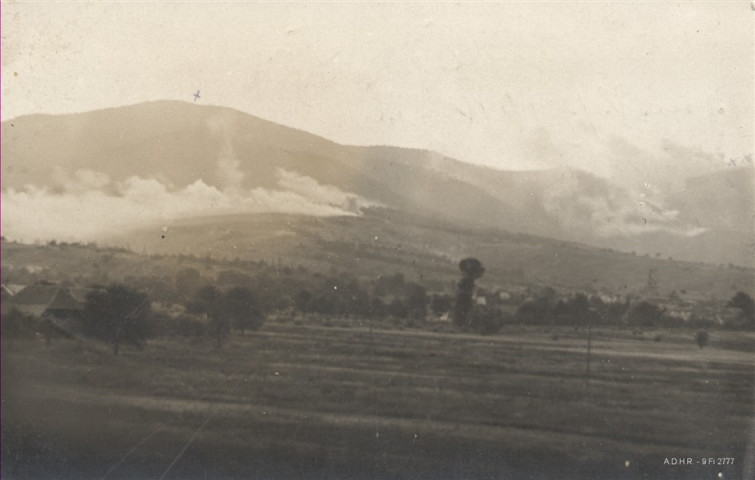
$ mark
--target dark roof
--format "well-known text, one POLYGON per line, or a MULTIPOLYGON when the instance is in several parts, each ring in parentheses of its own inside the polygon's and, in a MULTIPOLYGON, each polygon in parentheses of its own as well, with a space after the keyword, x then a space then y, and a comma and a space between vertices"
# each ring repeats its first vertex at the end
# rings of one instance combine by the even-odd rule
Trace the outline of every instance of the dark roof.
POLYGON ((54 285, 37 284, 26 287, 14 296, 7 300, 9 304, 45 306, 46 309, 61 310, 79 310, 83 309, 83 304, 72 296, 69 289, 54 285))
POLYGON ((1 296, 3 301, 7 299, 10 299, 14 295, 12 291, 5 285, 2 285, 1 296))
POLYGON ((55 295, 59 287, 55 285, 38 285, 40 284, 28 286, 19 292, 13 297, 12 302, 17 304, 30 305, 48 305, 55 295))
POLYGON ((74 298, 68 290, 61 288, 55 294, 49 305, 47 307, 48 310, 83 310, 83 304, 74 298))

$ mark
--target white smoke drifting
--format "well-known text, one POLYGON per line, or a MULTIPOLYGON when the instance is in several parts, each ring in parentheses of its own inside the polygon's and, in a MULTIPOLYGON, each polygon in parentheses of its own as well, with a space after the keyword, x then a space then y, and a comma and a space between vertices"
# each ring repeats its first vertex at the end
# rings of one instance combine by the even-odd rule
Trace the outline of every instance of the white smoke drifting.
POLYGON ((183 188, 175 189, 155 179, 133 176, 122 182, 113 182, 104 174, 88 170, 80 170, 71 175, 60 174, 53 190, 30 185, 20 190, 10 189, 2 193, 2 233, 9 239, 28 241, 42 240, 85 241, 112 236, 132 229, 189 217, 268 212, 324 216, 358 215, 362 208, 377 205, 357 195, 344 192, 333 186, 319 184, 315 179, 280 169, 277 173, 280 190, 257 188, 246 190, 239 189, 240 179, 233 173, 236 168, 232 162, 224 162, 217 167, 228 170, 227 187, 222 190, 198 180, 183 188))
POLYGON ((615 185, 587 180, 585 175, 573 170, 563 170, 558 182, 552 182, 550 190, 544 192, 543 199, 544 208, 559 221, 562 228, 567 231, 588 233, 602 237, 634 236, 648 233, 663 232, 680 236, 691 237, 704 233, 706 229, 691 225, 679 219, 679 211, 664 207, 663 193, 655 186, 646 183, 641 191, 626 189, 615 185))

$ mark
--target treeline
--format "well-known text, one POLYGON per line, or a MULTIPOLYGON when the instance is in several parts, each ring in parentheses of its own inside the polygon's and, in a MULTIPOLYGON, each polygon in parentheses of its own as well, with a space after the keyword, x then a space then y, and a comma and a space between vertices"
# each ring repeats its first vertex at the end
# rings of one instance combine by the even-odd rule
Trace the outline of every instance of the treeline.
POLYGON ((248 270, 226 269, 214 275, 204 275, 195 267, 184 268, 177 272, 173 279, 166 277, 157 278, 148 276, 141 277, 129 276, 123 281, 130 286, 148 292, 154 302, 189 305, 198 290, 204 287, 213 286, 223 291, 236 287, 243 287, 253 292, 261 310, 269 312, 286 312, 294 314, 312 314, 370 318, 396 317, 422 319, 432 312, 437 315, 442 315, 450 310, 452 303, 452 295, 444 294, 429 295, 425 287, 416 282, 406 280, 402 273, 378 277, 373 281, 367 283, 348 273, 333 271, 327 274, 309 271, 301 267, 279 267, 263 265, 248 270))
MULTIPOLYGON (((230 262, 198 264, 183 267, 172 273, 127 276, 117 283, 91 285, 80 315, 62 320, 54 317, 31 320, 15 311, 2 320, 4 332, 19 335, 31 325, 47 338, 56 330, 68 334, 81 334, 113 343, 116 354, 121 343, 142 346, 147 339, 155 337, 213 337, 219 347, 234 328, 242 333, 260 328, 270 316, 283 321, 293 319, 326 325, 338 320, 347 325, 378 321, 387 326, 430 328, 437 329, 444 325, 456 330, 489 334, 497 333, 505 324, 638 327, 711 326, 710 318, 701 314, 685 319, 675 316, 663 306, 630 297, 605 301, 599 296, 576 293, 565 297, 549 286, 538 292, 515 296, 481 288, 475 282, 484 275, 485 269, 477 259, 467 258, 459 263, 460 278, 454 291, 430 292, 420 283, 407 280, 402 273, 378 276, 373 280, 362 280, 351 274, 332 270, 328 273, 310 272, 306 268, 256 262, 230 262)), ((735 327, 755 328, 753 299, 740 291, 726 305, 742 313, 735 327)))
POLYGON ((439 315, 447 313, 453 303, 450 295, 429 295, 424 287, 415 282, 407 281, 401 273, 376 279, 370 283, 363 282, 351 275, 334 271, 329 274, 311 273, 302 268, 291 269, 259 264, 248 270, 232 269, 223 270, 214 275, 202 274, 197 268, 189 267, 179 270, 174 276, 128 276, 123 282, 88 286, 82 312, 78 314, 60 316, 54 312, 35 318, 14 310, 3 318, 3 324, 12 337, 44 335, 48 340, 62 334, 69 336, 81 335, 111 343, 116 355, 123 344, 142 347, 148 339, 157 337, 180 338, 213 338, 219 347, 234 329, 241 333, 259 329, 270 316, 281 318, 307 317, 316 322, 321 319, 325 323, 334 319, 383 319, 398 320, 408 327, 422 325, 431 310, 439 315))
MULTIPOLYGON (((511 321, 520 324, 559 325, 586 325, 639 328, 670 327, 710 327, 717 321, 713 313, 704 311, 700 308, 693 308, 685 315, 676 314, 674 309, 645 300, 629 296, 605 302, 597 295, 588 296, 583 293, 577 293, 565 298, 559 298, 555 289, 546 287, 538 294, 520 304, 511 321)), ((719 326, 736 329, 755 329, 755 303, 751 297, 743 292, 738 292, 723 306, 734 311, 734 318, 728 318, 728 323, 719 326)))

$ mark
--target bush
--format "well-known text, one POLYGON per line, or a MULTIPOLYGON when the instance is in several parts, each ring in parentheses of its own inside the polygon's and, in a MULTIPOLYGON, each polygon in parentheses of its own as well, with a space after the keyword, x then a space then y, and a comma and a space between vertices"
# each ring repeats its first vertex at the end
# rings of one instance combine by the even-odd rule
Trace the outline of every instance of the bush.
POLYGON ((499 332, 503 325, 503 318, 500 310, 480 305, 476 305, 471 314, 471 326, 473 330, 482 335, 491 335, 499 332))
POLYGON ((547 303, 541 299, 534 300, 529 300, 523 303, 518 307, 514 316, 517 323, 526 324, 546 324, 550 322, 552 318, 549 312, 549 307, 547 303))
POLYGON ((707 331, 701 330, 696 333, 695 338, 696 342, 701 349, 705 347, 707 344, 709 340, 709 335, 707 331))
POLYGON ((656 305, 645 301, 642 301, 636 305, 630 310, 628 318, 628 323, 632 326, 651 327, 661 325, 663 318, 663 310, 656 305))

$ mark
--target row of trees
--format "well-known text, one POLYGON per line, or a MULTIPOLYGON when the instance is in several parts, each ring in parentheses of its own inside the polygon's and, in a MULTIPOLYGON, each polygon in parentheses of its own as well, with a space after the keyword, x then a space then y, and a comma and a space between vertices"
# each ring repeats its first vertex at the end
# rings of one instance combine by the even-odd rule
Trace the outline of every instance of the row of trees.
MULTIPOLYGON (((113 344, 114 354, 118 355, 121 344, 142 346, 147 339, 155 335, 166 323, 171 321, 168 315, 153 311, 150 300, 147 294, 121 284, 114 284, 102 289, 96 289, 88 294, 79 327, 84 334, 113 344)), ((261 327, 265 318, 265 312, 252 291, 244 287, 235 287, 223 292, 215 286, 208 285, 198 289, 185 304, 186 314, 178 318, 177 326, 183 330, 182 334, 202 334, 209 333, 215 337, 218 347, 234 327, 243 333, 248 330, 255 330, 261 327)))
MULTIPOLYGON (((141 291, 129 286, 117 284, 94 290, 87 297, 80 327, 84 334, 112 343, 116 356, 121 344, 143 345, 146 340, 169 325, 187 335, 212 334, 219 347, 233 327, 243 333, 248 330, 255 330, 261 327, 267 314, 278 307, 284 306, 303 314, 342 315, 375 318, 387 317, 421 319, 427 316, 429 307, 437 316, 449 313, 453 307, 457 325, 463 325, 462 316, 468 316, 470 325, 479 323, 490 316, 490 312, 474 312, 471 305, 475 279, 484 271, 477 260, 462 263, 468 267, 468 275, 463 292, 455 300, 449 295, 428 295, 424 287, 414 282, 406 282, 402 274, 378 278, 373 295, 355 278, 346 276, 330 277, 314 275, 307 288, 301 288, 293 297, 293 302, 287 305, 278 298, 261 300, 246 286, 235 286, 222 290, 214 285, 198 286, 203 279, 197 270, 185 269, 176 276, 176 287, 185 293, 176 299, 185 307, 185 313, 173 319, 168 314, 152 311, 150 297, 141 291)), ((234 281, 253 282, 253 278, 225 275, 230 283, 234 281)), ((272 282, 268 282, 262 292, 276 286, 272 282)), ((286 291, 275 287, 276 292, 286 291)))
MULTIPOLYGON (((475 301, 476 281, 484 275, 485 269, 477 259, 467 258, 458 263, 461 274, 455 294, 428 294, 424 287, 414 282, 407 282, 401 274, 378 278, 371 293, 358 279, 343 274, 326 276, 315 274, 304 283, 277 279, 281 285, 290 284, 286 290, 264 275, 259 278, 226 276, 229 284, 239 281, 258 284, 256 291, 247 286, 232 286, 222 289, 214 285, 198 286, 202 279, 198 271, 185 270, 176 277, 176 285, 186 290, 175 303, 183 305, 185 313, 175 316, 152 310, 150 298, 142 290, 120 284, 94 290, 88 295, 80 326, 83 333, 112 343, 116 354, 123 343, 142 345, 147 338, 161 332, 182 335, 212 335, 219 346, 234 327, 242 333, 260 328, 269 312, 284 309, 291 313, 350 316, 368 318, 381 318, 389 316, 396 318, 425 319, 430 311, 435 315, 450 314, 453 324, 459 329, 488 334, 500 331, 505 318, 500 306, 493 302, 475 301)), ((664 308, 645 301, 631 303, 629 299, 619 302, 606 303, 579 293, 567 298, 558 298, 555 290, 546 287, 539 295, 522 303, 511 320, 516 323, 531 324, 617 324, 621 321, 631 326, 650 327, 670 324, 664 308)), ((739 291, 729 302, 730 307, 740 309, 750 326, 755 326, 755 303, 749 295, 739 291)))
MULTIPOLYGON (((514 323, 531 324, 574 325, 586 324, 625 325, 632 327, 671 327, 688 325, 697 327, 710 325, 713 320, 710 313, 693 312, 687 320, 671 314, 666 307, 644 300, 634 301, 627 297, 620 301, 604 303, 598 296, 588 298, 584 293, 578 293, 566 299, 558 299, 555 290, 545 287, 539 295, 522 303, 518 308, 513 319, 514 323)), ((732 327, 755 328, 755 303, 751 297, 743 292, 737 292, 725 306, 741 311, 741 318, 732 327)))
MULTIPOLYGON (((177 272, 174 278, 129 278, 126 283, 146 291, 157 301, 189 305, 195 292, 208 282, 220 288, 245 287, 258 295, 258 308, 264 311, 286 311, 292 314, 313 314, 327 316, 380 319, 390 317, 399 320, 407 319, 412 322, 426 318, 431 312, 435 317, 449 314, 457 328, 480 330, 495 330, 488 323, 503 324, 503 315, 496 304, 480 305, 474 303, 481 296, 475 282, 484 275, 485 270, 480 261, 474 258, 467 258, 458 263, 461 275, 454 293, 428 293, 423 285, 406 280, 401 273, 380 276, 374 281, 365 281, 347 273, 332 271, 328 274, 311 272, 302 267, 292 267, 256 262, 243 262, 209 276, 203 276, 197 268, 185 268, 177 272)), ((598 297, 588 297, 580 293, 568 298, 559 298, 555 290, 545 287, 539 295, 525 300, 511 320, 516 323, 537 324, 580 324, 589 321, 609 323, 623 322, 639 326, 671 324, 681 321, 668 315, 662 307, 629 299, 603 304, 598 297)), ((710 318, 701 318, 698 323, 710 322, 710 318)))
POLYGON ((199 289, 187 306, 187 312, 194 314, 204 316, 209 322, 213 334, 219 347, 230 331, 232 326, 240 330, 242 334, 247 330, 258 330, 264 322, 264 313, 253 293, 246 287, 234 287, 224 293, 215 286, 208 285, 199 289))

